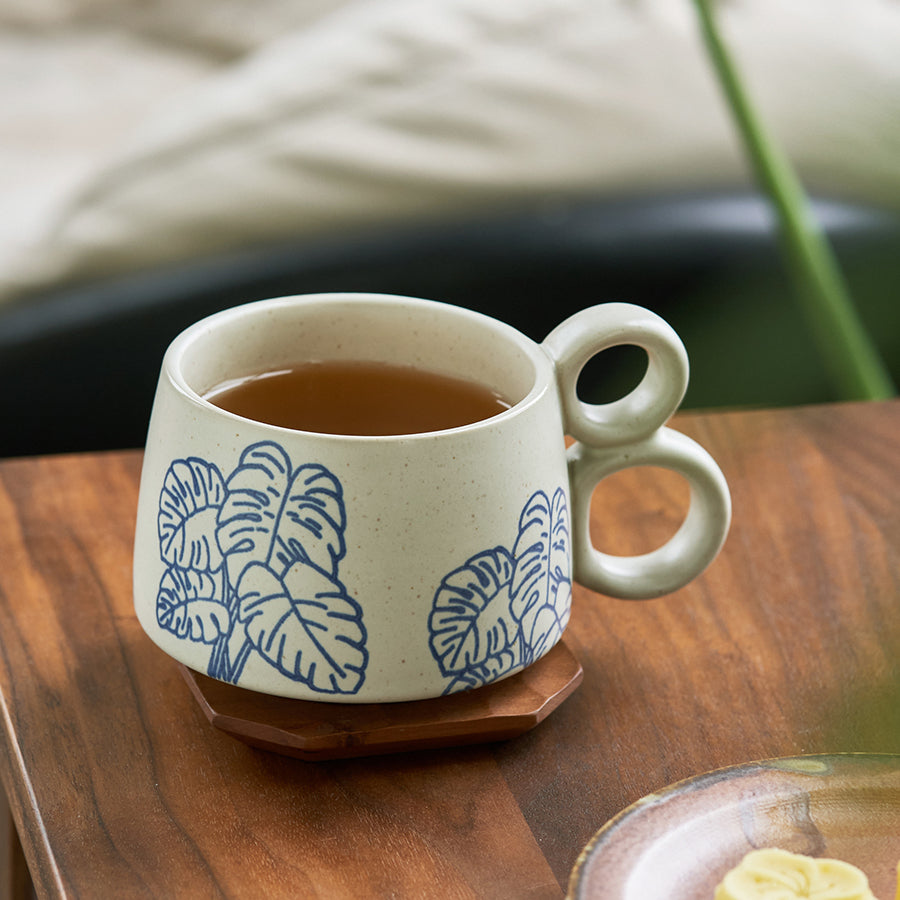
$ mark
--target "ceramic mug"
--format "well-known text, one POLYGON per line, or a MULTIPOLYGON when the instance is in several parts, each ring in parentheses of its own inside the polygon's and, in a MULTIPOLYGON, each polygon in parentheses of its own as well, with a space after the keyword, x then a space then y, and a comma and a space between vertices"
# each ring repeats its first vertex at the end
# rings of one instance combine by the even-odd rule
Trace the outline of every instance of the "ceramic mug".
POLYGON ((534 663, 558 642, 569 619, 572 578, 595 591, 624 598, 647 598, 674 591, 695 577, 717 556, 731 518, 728 488, 717 465, 697 443, 663 426, 682 399, 688 376, 687 356, 675 332, 657 315, 629 304, 605 304, 577 312, 538 345, 507 324, 463 308, 414 298, 369 294, 323 294, 265 300, 225 310, 193 325, 176 338, 165 354, 149 428, 141 481, 134 560, 134 601, 142 628, 165 652, 198 672, 260 692, 326 702, 387 702, 430 698, 491 683, 534 663), (203 399, 212 387, 235 377, 321 359, 368 360, 416 366, 490 385, 512 403, 510 409, 473 424, 427 433, 396 436, 347 436, 291 430, 236 416, 203 399), (691 506, 679 531, 662 548, 642 556, 620 559, 592 548, 587 513, 594 485, 611 472, 636 465, 664 466, 681 473, 691 485, 691 506), (576 397, 576 379, 586 361, 605 348, 625 343, 645 348, 649 364, 642 382, 624 398, 606 405, 587 405, 576 397), (577 439, 567 452, 565 434, 577 439))

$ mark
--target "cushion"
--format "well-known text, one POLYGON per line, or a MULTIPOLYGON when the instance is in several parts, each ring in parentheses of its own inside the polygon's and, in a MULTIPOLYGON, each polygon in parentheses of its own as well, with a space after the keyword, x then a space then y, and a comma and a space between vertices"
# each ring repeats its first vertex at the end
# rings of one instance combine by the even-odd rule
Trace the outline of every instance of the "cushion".
MULTIPOLYGON (((341 5, 229 0, 224 18, 206 1, 189 14, 173 0, 150 18, 131 3, 105 19, 102 28, 128 32, 108 92, 136 66, 154 64, 128 59, 128 42, 151 42, 162 70, 176 58, 181 69, 117 134, 47 208, 25 246, 8 255, 0 269, 0 299, 65 283, 93 279, 268 242, 511 206, 525 199, 746 184, 751 178, 697 31, 692 4, 657 0, 524 0, 492 4, 479 0, 346 0, 341 5)), ((900 5, 879 0, 738 0, 721 6, 722 25, 761 112, 812 191, 900 207, 900 5)), ((87 27, 77 0, 63 17, 87 27)))

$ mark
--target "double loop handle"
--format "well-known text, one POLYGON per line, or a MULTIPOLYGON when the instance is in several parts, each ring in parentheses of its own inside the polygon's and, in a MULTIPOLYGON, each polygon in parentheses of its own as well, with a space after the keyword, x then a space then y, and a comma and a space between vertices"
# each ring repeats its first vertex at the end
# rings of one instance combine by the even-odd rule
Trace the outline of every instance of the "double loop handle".
POLYGON ((559 325, 541 345, 555 363, 566 431, 577 440, 568 450, 573 523, 573 560, 576 580, 594 591, 626 599, 647 599, 676 591, 701 573, 717 555, 727 535, 731 513, 730 493, 723 475, 712 457, 691 438, 664 426, 680 404, 688 384, 689 369, 686 351, 676 332, 661 318, 648 310, 630 304, 608 303, 580 311, 559 325), (602 553, 593 546, 589 532, 591 496, 597 484, 610 474, 636 466, 661 466, 681 474, 690 486, 690 507, 681 527, 664 546, 642 556, 622 557, 602 553), (576 396, 578 376, 589 359, 599 352, 623 344, 640 346, 648 355, 648 367, 640 383, 627 396, 606 405, 586 404, 576 396))

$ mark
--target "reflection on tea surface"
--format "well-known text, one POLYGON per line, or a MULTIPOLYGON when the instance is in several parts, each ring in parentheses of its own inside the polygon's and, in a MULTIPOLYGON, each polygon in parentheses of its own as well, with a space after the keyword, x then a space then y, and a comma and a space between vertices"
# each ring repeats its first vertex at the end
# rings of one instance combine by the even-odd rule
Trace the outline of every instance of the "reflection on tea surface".
POLYGON ((467 425, 493 416, 509 408, 511 403, 485 385, 413 367, 366 361, 323 361, 298 364, 289 368, 257 374, 219 385, 206 395, 206 399, 218 407, 246 418, 296 430, 345 435, 390 435, 424 433, 467 425))

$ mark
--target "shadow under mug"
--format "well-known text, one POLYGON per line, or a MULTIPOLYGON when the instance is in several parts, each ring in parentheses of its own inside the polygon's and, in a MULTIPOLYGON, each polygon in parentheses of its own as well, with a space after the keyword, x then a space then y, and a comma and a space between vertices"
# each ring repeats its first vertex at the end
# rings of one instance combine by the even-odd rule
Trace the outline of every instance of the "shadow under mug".
POLYGON ((624 598, 649 598, 674 591, 694 578, 717 556, 731 520, 729 492, 717 464, 698 444, 664 425, 682 399, 689 378, 686 352, 674 331, 657 315, 629 304, 605 304, 583 310, 562 323, 540 345, 496 319, 458 307, 426 300, 377 294, 324 294, 279 298, 228 309, 194 324, 173 341, 163 360, 144 456, 135 543, 134 602, 142 628, 166 653, 193 669, 255 691, 310 700, 350 703, 423 699, 478 687, 511 675, 539 659, 558 642, 569 619, 572 579, 597 592, 624 598), (228 379, 320 359, 366 360, 414 366, 490 385, 512 403, 509 409, 474 424, 427 433, 392 436, 344 436, 286 429, 234 415, 211 404, 203 395, 228 379), (691 487, 690 509, 678 532, 662 547, 641 557, 616 557, 597 552, 589 537, 589 504, 596 482, 615 471, 646 464, 681 472, 691 487), (635 390, 613 404, 587 405, 576 397, 577 374, 594 354, 621 343, 641 346, 649 356, 646 374, 635 390), (567 452, 565 434, 577 439, 567 452))

